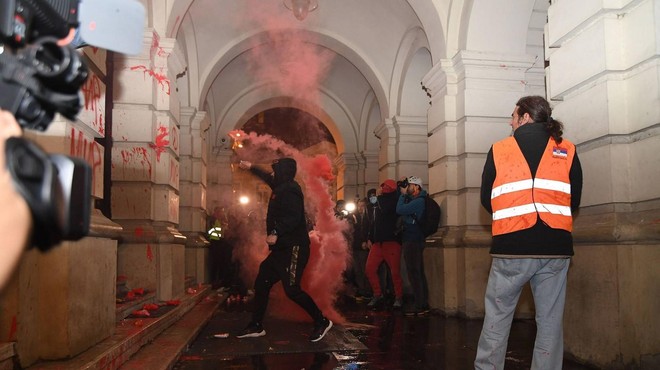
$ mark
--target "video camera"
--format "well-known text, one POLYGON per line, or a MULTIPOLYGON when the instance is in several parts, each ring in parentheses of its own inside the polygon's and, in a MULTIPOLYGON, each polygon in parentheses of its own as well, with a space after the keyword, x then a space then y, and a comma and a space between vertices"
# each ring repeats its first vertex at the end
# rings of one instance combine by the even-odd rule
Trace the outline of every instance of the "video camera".
MULTIPOLYGON (((2 0, 0 4, 0 108, 12 113, 22 128, 45 131, 57 112, 73 121, 82 107, 81 89, 89 74, 88 69, 79 53, 71 45, 61 45, 60 41, 77 30, 78 46, 89 44, 129 54, 136 54, 141 50, 145 11, 141 3, 131 0, 2 0)), ((77 240, 88 235, 91 209, 91 168, 83 159, 68 156, 47 154, 33 142, 22 138, 10 138, 5 145, 7 166, 17 190, 29 205, 33 220, 32 244, 46 251, 63 240, 77 240)))

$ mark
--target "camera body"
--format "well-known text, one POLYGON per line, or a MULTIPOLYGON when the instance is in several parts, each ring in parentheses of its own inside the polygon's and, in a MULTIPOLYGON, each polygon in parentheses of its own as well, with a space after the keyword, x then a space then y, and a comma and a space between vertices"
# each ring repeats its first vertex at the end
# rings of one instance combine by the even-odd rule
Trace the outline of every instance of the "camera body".
POLYGON ((406 178, 403 180, 397 181, 397 187, 401 188, 408 187, 409 185, 408 178, 406 178))
MULTIPOLYGON (((57 112, 69 119, 74 119, 82 107, 81 88, 88 76, 88 70, 79 54, 72 47, 58 45, 57 40, 67 35, 71 28, 77 24, 77 9, 79 0, 2 0, 0 8, 0 108, 12 113, 22 128, 45 131, 57 112)), ((24 138, 10 138, 6 144, 7 169, 10 173, 15 187, 29 205, 33 221, 32 244, 45 251, 65 240, 77 240, 88 234, 91 209, 91 167, 82 159, 60 155, 48 155, 36 144, 24 138)))

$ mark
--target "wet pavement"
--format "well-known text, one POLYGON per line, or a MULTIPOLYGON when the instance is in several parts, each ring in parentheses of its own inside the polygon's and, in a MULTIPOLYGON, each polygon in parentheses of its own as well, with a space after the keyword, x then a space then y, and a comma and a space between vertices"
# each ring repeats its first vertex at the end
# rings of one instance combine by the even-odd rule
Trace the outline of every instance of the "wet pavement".
MULTIPOLYGON (((374 312, 367 309, 366 302, 356 302, 351 299, 344 299, 340 305, 341 311, 350 322, 342 328, 332 329, 333 335, 325 338, 326 344, 310 343, 295 324, 267 319, 269 334, 264 337, 238 340, 233 338, 226 339, 214 338, 213 334, 225 330, 230 333, 233 328, 227 329, 229 317, 244 324, 249 315, 245 310, 248 305, 227 307, 224 303, 199 336, 181 356, 174 369, 179 370, 204 369, 247 369, 270 370, 308 369, 321 370, 348 369, 472 369, 482 321, 445 317, 437 313, 416 317, 403 316, 399 311, 386 311, 374 312), (357 338, 366 348, 348 350, 344 348, 359 348, 351 345, 351 338, 357 338), (245 349, 246 343, 241 341, 255 341, 252 353, 245 349), (278 335, 288 331, 294 339, 283 340, 278 335), (259 349, 265 346, 268 350, 259 349)), ((535 332, 534 320, 515 320, 511 330, 505 368, 509 370, 530 369, 535 332)), ((563 368, 567 370, 591 369, 565 359, 563 368)))

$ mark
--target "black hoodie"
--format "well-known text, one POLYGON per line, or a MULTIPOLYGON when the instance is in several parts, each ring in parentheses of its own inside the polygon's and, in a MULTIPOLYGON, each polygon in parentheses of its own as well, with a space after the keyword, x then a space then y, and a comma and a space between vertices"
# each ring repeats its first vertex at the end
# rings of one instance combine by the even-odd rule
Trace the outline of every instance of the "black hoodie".
POLYGON ((295 160, 291 158, 282 158, 272 163, 273 175, 265 172, 255 167, 251 167, 251 171, 269 185, 272 191, 268 206, 266 225, 268 234, 277 233, 277 243, 270 249, 282 249, 296 245, 303 247, 308 247, 310 243, 305 216, 304 205, 304 197, 300 186, 294 179, 297 168, 295 160))

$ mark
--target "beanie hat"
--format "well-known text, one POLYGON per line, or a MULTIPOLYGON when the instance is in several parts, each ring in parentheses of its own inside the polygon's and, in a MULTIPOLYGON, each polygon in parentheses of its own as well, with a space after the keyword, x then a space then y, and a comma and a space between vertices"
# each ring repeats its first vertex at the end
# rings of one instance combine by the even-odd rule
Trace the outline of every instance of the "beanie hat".
POLYGON ((395 191, 397 187, 395 181, 391 179, 387 179, 381 184, 381 188, 383 193, 390 193, 395 191))

